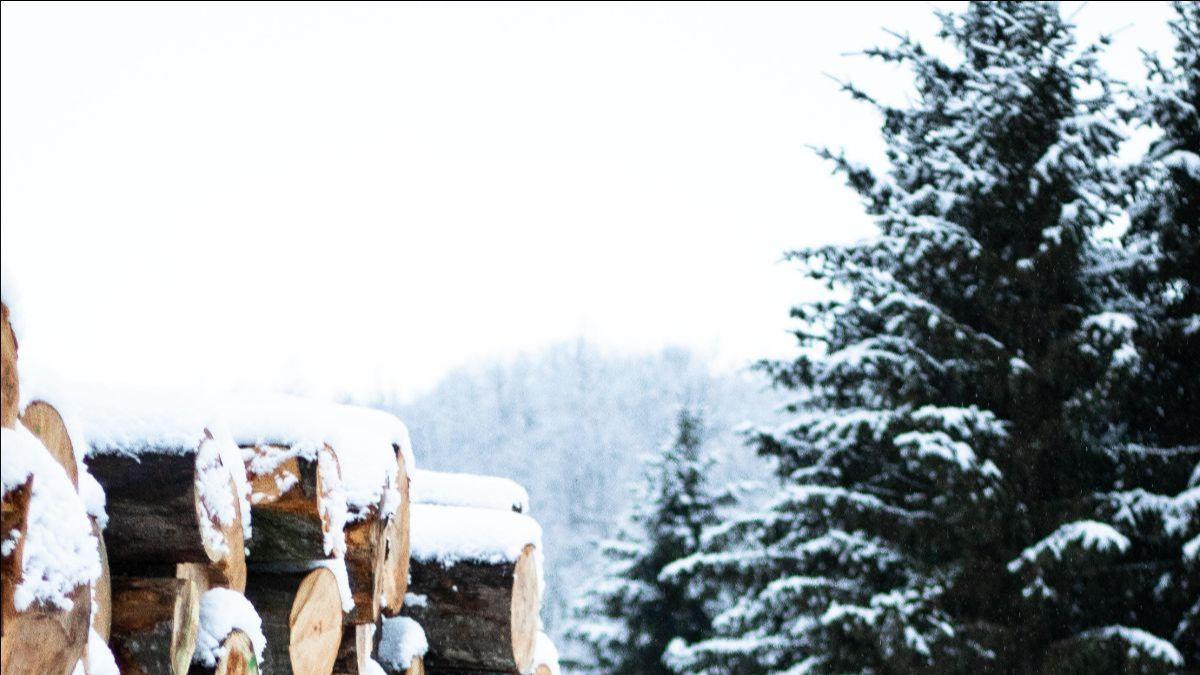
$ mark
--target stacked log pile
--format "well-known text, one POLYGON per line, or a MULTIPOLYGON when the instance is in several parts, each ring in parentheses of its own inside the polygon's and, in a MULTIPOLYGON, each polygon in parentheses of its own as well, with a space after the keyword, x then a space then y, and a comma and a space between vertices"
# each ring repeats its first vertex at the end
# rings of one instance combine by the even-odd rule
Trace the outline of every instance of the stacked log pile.
POLYGON ((57 409, 41 397, 37 387, 22 386, 19 371, 19 336, 8 297, 0 298, 0 349, 2 353, 0 397, 3 444, 2 557, 0 561, 0 672, 8 673, 71 674, 80 665, 99 674, 113 660, 106 647, 110 614, 107 560, 98 534, 105 521, 102 493, 81 462, 82 455, 57 409))
POLYGON ((22 331, 12 325, 6 282, 3 309, 3 555, 0 579, 3 656, 1 674, 156 674, 507 673, 558 672, 538 617, 541 593, 541 533, 522 487, 502 478, 416 471, 407 431, 399 420, 383 412, 280 395, 225 394, 213 399, 182 392, 122 391, 51 377, 18 358, 22 331))

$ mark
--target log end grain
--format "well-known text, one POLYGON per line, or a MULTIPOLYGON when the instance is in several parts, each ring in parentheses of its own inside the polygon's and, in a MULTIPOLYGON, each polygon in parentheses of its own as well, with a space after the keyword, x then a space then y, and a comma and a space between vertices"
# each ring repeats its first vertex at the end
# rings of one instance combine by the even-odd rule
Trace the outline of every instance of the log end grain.
POLYGON ((536 641, 539 628, 540 597, 537 564, 534 547, 527 544, 514 567, 511 616, 513 654, 519 671, 527 672, 532 668, 536 641))

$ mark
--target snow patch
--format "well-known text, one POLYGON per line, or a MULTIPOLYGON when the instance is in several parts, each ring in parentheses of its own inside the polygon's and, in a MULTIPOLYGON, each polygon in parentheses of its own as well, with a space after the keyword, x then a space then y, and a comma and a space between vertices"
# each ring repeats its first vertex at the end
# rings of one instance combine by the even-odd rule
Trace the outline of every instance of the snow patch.
POLYGON ((424 470, 414 472, 411 487, 411 498, 413 503, 472 507, 529 514, 529 495, 522 486, 507 478, 461 473, 453 473, 424 470))
POLYGON ((533 545, 539 552, 542 548, 542 532, 539 524, 527 515, 469 507, 414 504, 411 508, 411 556, 420 560, 436 560, 447 566, 465 560, 493 563, 517 561, 526 545, 533 545))
POLYGON ((112 652, 106 641, 93 629, 89 629, 89 638, 85 672, 89 675, 121 675, 112 652))
POLYGON ((1037 543, 1023 551, 1020 557, 1010 562, 1008 568, 1010 572, 1015 572, 1024 567, 1026 563, 1034 563, 1048 553, 1054 560, 1061 560, 1065 551, 1074 547, 1100 552, 1125 552, 1130 545, 1130 540, 1110 525, 1092 520, 1085 520, 1065 524, 1037 543))
POLYGON ((394 508, 399 502, 399 496, 388 494, 395 491, 398 483, 396 453, 398 448, 410 477, 415 469, 415 459, 408 430, 400 420, 385 412, 367 408, 323 402, 289 395, 240 393, 229 396, 224 412, 237 445, 281 445, 316 454, 327 443, 338 457, 346 500, 348 523, 360 519, 382 504, 394 508))
POLYGON ((1172 643, 1141 629, 1120 625, 1115 625, 1083 632, 1079 637, 1085 640, 1118 640, 1125 643, 1128 647, 1128 655, 1132 658, 1143 656, 1177 667, 1182 667, 1184 663, 1183 656, 1172 643))
MULTIPOLYGON (((74 603, 68 596, 77 588, 91 583, 99 577, 101 570, 96 541, 83 503, 66 473, 34 435, 19 425, 17 429, 0 429, 3 448, 0 458, 0 479, 5 493, 23 484, 28 477, 33 477, 27 529, 23 552, 21 580, 13 592, 13 601, 17 611, 23 611, 38 602, 68 611, 74 603)), ((17 543, 14 533, 4 533, 3 550, 10 553, 17 543)))
POLYGON ((427 638, 421 626, 413 619, 406 617, 389 618, 385 617, 381 619, 382 631, 376 655, 382 663, 393 670, 402 672, 408 669, 415 658, 423 657, 428 649, 427 638))
POLYGON ((533 658, 534 669, 543 666, 548 669, 552 675, 561 675, 561 669, 559 663, 559 654, 557 648, 549 637, 543 632, 539 631, 535 643, 533 658))
POLYGON ((266 639, 262 631, 261 619, 252 605, 242 594, 224 588, 215 588, 205 592, 200 601, 199 616, 199 628, 192 662, 213 668, 224 654, 223 642, 227 636, 235 630, 240 630, 250 639, 257 660, 261 665, 266 644, 266 639))

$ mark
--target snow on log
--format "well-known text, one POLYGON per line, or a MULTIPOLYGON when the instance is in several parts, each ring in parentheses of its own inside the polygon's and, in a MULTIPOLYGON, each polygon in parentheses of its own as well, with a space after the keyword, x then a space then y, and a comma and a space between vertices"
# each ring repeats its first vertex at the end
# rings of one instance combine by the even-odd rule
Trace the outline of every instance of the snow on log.
POLYGON ((382 411, 279 394, 233 394, 227 399, 224 415, 234 439, 240 447, 271 445, 287 447, 297 451, 315 452, 326 445, 333 448, 339 460, 343 487, 350 522, 386 501, 384 492, 399 484, 390 478, 397 469, 396 453, 402 453, 406 470, 412 472, 415 467, 408 430, 399 419, 382 411))
POLYGON ((148 578, 114 577, 112 581, 113 605, 110 643, 122 675, 183 675, 188 672, 196 645, 199 626, 199 601, 194 584, 187 580, 174 578, 148 578))
MULTIPOLYGON (((278 394, 236 394, 227 403, 227 418, 234 440, 244 448, 254 448, 247 464, 252 475, 266 475, 279 468, 282 459, 298 458, 319 459, 320 451, 331 448, 337 460, 345 511, 338 514, 336 496, 312 514, 311 499, 303 506, 308 516, 290 526, 307 528, 304 546, 311 548, 317 526, 335 529, 338 521, 344 522, 341 541, 322 541, 326 548, 314 557, 312 551, 270 552, 279 537, 269 534, 263 538, 263 559, 343 557, 356 606, 347 618, 349 624, 373 624, 380 614, 381 596, 388 613, 398 612, 407 578, 403 553, 407 536, 408 475, 415 467, 407 428, 396 417, 381 411, 278 394), (327 513, 324 524, 318 517, 322 507, 327 513)), ((271 478, 282 493, 291 479, 286 476, 271 478)), ((271 486, 260 481, 264 488, 262 502, 270 502, 271 486)), ((252 542, 251 558, 258 560, 258 544, 252 542)), ((314 478, 310 484, 317 495, 314 478)))
POLYGON ((533 675, 561 675, 558 652, 552 640, 543 632, 539 632, 535 644, 533 662, 533 675))
POLYGON ((211 667, 207 665, 193 662, 188 675, 258 675, 260 671, 259 663, 255 656, 252 642, 246 634, 239 630, 235 630, 228 634, 221 643, 221 650, 219 656, 211 667))
POLYGON ((346 551, 344 561, 354 606, 346 615, 347 625, 372 624, 379 619, 381 607, 381 596, 387 574, 387 540, 385 536, 385 521, 381 513, 383 505, 378 509, 374 509, 361 515, 345 528, 346 551))
POLYGON ((86 658, 91 610, 91 586, 101 573, 96 541, 84 506, 64 469, 27 429, 20 427, 0 430, 4 452, 0 454, 0 482, 3 488, 3 556, 2 571, 3 660, 2 673, 69 673, 80 660, 86 658))
POLYGON ((329 675, 337 657, 343 633, 343 593, 335 572, 327 566, 310 570, 293 572, 267 572, 253 571, 248 578, 246 596, 258 613, 266 640, 266 649, 262 662, 269 672, 290 672, 296 675, 329 675))
POLYGON ((222 588, 215 588, 204 593, 200 599, 198 636, 189 675, 242 675, 255 674, 260 671, 266 640, 261 628, 261 620, 255 609, 242 594, 222 588))
MULTIPOLYGON (((202 429, 190 445, 126 446, 126 451, 115 451, 109 447, 93 448, 87 459, 87 467, 106 492, 109 524, 104 534, 111 563, 117 567, 192 562, 207 564, 222 584, 239 591, 245 586, 244 530, 237 484, 222 458, 220 444, 207 429, 202 429)), ((240 461, 235 469, 241 471, 240 461)))
POLYGON ((432 670, 467 670, 529 673, 537 634, 541 586, 541 529, 534 520, 522 514, 476 508, 417 504, 412 509, 411 582, 403 613, 419 622, 428 639, 429 650, 424 662, 432 670))
POLYGON ((11 429, 16 423, 19 411, 20 389, 16 365, 18 348, 16 336, 12 326, 9 306, 8 289, 5 287, 5 299, 0 302, 0 358, 0 426, 11 429))
POLYGON ((257 445, 242 448, 251 489, 250 502, 255 531, 250 543, 250 558, 256 562, 303 561, 341 556, 344 552, 345 501, 337 459, 330 447, 324 443, 312 449, 303 446, 257 445))
POLYGON ((529 497, 525 488, 508 478, 462 473, 442 472, 427 470, 414 471, 412 483, 412 503, 451 506, 465 506, 529 514, 529 497))
POLYGON ((374 647, 375 659, 387 675, 424 675, 423 659, 429 647, 424 631, 416 621, 408 617, 395 617, 383 618, 375 634, 375 643, 374 647))
MULTIPOLYGON (((108 644, 108 639, 103 637, 94 630, 90 631, 86 661, 84 665, 84 674, 89 675, 121 675, 113 654, 108 644)), ((78 667, 71 675, 78 675, 78 667)))

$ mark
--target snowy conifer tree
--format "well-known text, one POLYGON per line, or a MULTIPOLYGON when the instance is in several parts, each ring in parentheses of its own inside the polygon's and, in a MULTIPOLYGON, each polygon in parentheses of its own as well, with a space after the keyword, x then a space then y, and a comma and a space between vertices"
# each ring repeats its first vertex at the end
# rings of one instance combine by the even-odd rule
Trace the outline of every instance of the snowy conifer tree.
POLYGON ((1055 4, 981 1, 959 14, 941 14, 940 36, 957 55, 943 58, 907 38, 868 54, 912 68, 916 90, 911 107, 892 107, 849 85, 846 90, 880 110, 891 169, 883 177, 834 153, 825 153, 860 194, 878 226, 878 236, 852 245, 811 248, 791 254, 809 274, 829 287, 827 299, 794 308, 801 351, 793 361, 764 363, 779 386, 796 392, 789 424, 754 435, 760 453, 775 459, 782 488, 769 506, 707 532, 704 552, 669 567, 671 577, 700 576, 720 585, 724 609, 714 620, 717 637, 672 650, 667 659, 678 671, 706 673, 1135 672, 1178 669, 1183 657, 1154 624, 1142 625, 1138 607, 1154 599, 1122 585, 1133 544, 1104 496, 1133 488, 1116 451, 1127 431, 1112 422, 1108 392, 1137 368, 1133 316, 1117 311, 1122 293, 1105 269, 1115 254, 1095 236, 1113 217, 1122 192, 1112 158, 1120 140, 1109 83, 1097 65, 1097 47, 1079 47, 1055 4))
POLYGON ((603 552, 610 564, 604 576, 591 586, 581 598, 576 622, 569 633, 589 646, 600 672, 633 675, 669 672, 662 659, 670 640, 677 638, 692 642, 708 636, 709 619, 703 606, 704 596, 684 582, 659 578, 665 566, 698 551, 701 531, 716 521, 716 503, 705 484, 713 463, 703 448, 703 424, 699 414, 683 408, 678 415, 675 439, 648 464, 647 483, 615 539, 604 543, 603 552))
POLYGON ((1128 423, 1134 443, 1129 452, 1141 455, 1139 462, 1128 464, 1151 474, 1153 491, 1133 489, 1116 494, 1112 500, 1128 523, 1144 535, 1152 555, 1154 602, 1149 606, 1161 630, 1170 631, 1192 667, 1200 663, 1200 374, 1196 371, 1200 363, 1200 4, 1179 2, 1171 28, 1178 41, 1173 60, 1165 63, 1155 56, 1149 56, 1150 86, 1140 95, 1135 117, 1159 133, 1144 162, 1135 170, 1129 228, 1125 238, 1130 255, 1131 303, 1139 327, 1135 335, 1141 366, 1127 396, 1128 423))

